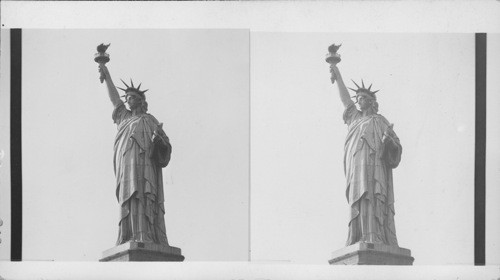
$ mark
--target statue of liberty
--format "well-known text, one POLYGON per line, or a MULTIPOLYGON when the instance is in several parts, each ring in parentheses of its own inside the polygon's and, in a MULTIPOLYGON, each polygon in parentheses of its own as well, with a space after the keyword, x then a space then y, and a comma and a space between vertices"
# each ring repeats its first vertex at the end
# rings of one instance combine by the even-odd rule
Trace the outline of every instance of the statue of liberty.
POLYGON ((162 124, 157 121, 155 117, 147 113, 148 107, 145 94, 146 90, 140 90, 141 85, 135 87, 131 79, 129 86, 124 81, 125 88, 118 88, 125 92, 125 98, 128 108, 120 98, 107 67, 103 63, 99 63, 99 70, 106 83, 110 100, 114 107, 112 117, 117 126, 118 131, 114 142, 114 168, 116 179, 116 196, 120 206, 119 231, 116 246, 130 241, 168 245, 164 219, 164 198, 162 174, 162 170, 169 162, 172 149, 167 136, 162 128, 162 124))
POLYGON ((164 216, 165 214, 162 169, 169 164, 172 150, 170 142, 162 127, 163 126, 155 117, 148 113, 148 105, 145 94, 148 90, 141 90, 141 83, 136 87, 131 79, 129 85, 121 80, 125 88, 115 87, 108 69, 105 65, 110 59, 106 51, 109 45, 100 44, 97 49, 94 60, 99 64, 100 79, 101 83, 106 82, 109 98, 114 107, 112 118, 117 127, 117 132, 114 143, 114 156, 113 161, 116 180, 116 196, 119 204, 118 235, 116 246, 103 252, 103 258, 99 261, 184 261, 181 249, 169 245, 167 238, 164 216), (125 92, 125 101, 121 100, 117 88, 125 92))
POLYGON ((360 242, 384 244, 398 246, 394 221, 394 198, 392 170, 397 167, 401 159, 402 147, 398 138, 393 130, 393 125, 388 122, 386 118, 379 114, 376 93, 379 91, 371 91, 371 84, 367 89, 362 81, 360 86, 354 82, 356 89, 349 88, 357 94, 353 97, 357 102, 352 101, 347 88, 344 83, 340 71, 336 65, 341 58, 337 57, 338 62, 330 62, 331 82, 337 81, 341 101, 345 108, 343 119, 348 128, 344 149, 344 170, 346 178, 346 195, 350 208, 348 236, 346 246, 360 242))

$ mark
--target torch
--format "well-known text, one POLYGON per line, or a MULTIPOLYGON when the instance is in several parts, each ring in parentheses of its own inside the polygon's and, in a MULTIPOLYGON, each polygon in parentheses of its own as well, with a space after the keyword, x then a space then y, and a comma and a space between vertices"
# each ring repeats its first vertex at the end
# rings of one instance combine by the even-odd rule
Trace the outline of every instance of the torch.
MULTIPOLYGON (((111 45, 109 44, 107 45, 101 44, 98 46, 97 47, 97 52, 95 55, 94 61, 98 63, 98 64, 102 64, 104 65, 108 62, 110 61, 109 54, 106 53, 107 48, 111 45)), ((105 76, 103 72, 101 70, 100 79, 101 83, 103 83, 105 76)))
MULTIPOLYGON (((328 53, 326 56, 326 62, 330 64, 331 66, 335 66, 337 64, 341 61, 341 55, 337 53, 338 50, 342 44, 338 45, 332 44, 328 49, 328 53)), ((334 83, 336 79, 332 79, 332 83, 334 83)), ((330 71, 333 75, 333 71, 331 68, 330 71)))

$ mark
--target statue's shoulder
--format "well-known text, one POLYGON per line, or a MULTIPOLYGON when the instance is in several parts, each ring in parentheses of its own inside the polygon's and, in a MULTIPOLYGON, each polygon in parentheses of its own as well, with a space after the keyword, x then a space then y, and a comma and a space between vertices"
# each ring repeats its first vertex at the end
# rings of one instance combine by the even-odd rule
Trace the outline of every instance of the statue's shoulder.
POLYGON ((354 103, 350 103, 345 109, 343 115, 343 119, 345 124, 349 125, 355 120, 360 118, 361 116, 361 111, 358 110, 354 103))
POLYGON ((387 125, 390 125, 390 123, 384 116, 380 114, 376 114, 377 119, 378 119, 382 122, 387 125))
POLYGON ((159 124, 159 121, 151 114, 150 113, 146 113, 146 116, 148 119, 156 124, 159 124))
POLYGON ((112 118, 116 124, 120 124, 121 123, 132 116, 132 112, 126 108, 126 106, 122 103, 115 107, 112 114, 112 118))

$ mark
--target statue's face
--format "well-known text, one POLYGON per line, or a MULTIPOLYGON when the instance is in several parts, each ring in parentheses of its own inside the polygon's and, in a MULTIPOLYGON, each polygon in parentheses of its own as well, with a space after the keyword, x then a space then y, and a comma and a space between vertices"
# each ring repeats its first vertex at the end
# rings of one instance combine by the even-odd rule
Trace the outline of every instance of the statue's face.
POLYGON ((128 103, 131 110, 132 110, 141 106, 142 104, 142 97, 138 94, 134 92, 127 92, 127 103, 128 103))
POLYGON ((373 98, 367 94, 362 92, 357 95, 357 99, 359 106, 360 110, 363 111, 367 110, 372 107, 373 102, 373 98))

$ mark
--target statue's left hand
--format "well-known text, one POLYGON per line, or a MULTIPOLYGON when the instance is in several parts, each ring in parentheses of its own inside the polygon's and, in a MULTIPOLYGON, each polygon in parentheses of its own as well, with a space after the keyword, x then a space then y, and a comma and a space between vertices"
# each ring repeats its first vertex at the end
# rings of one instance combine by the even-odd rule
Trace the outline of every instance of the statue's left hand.
POLYGON ((382 142, 386 143, 387 142, 391 142, 389 143, 395 144, 395 140, 394 140, 396 137, 395 133, 393 130, 393 128, 394 124, 390 124, 386 129, 384 132, 382 140, 382 142))
POLYGON ((163 125, 163 123, 159 123, 157 126, 157 129, 153 131, 153 140, 157 137, 159 137, 163 142, 167 142, 169 141, 168 137, 164 131, 162 127, 163 125))

